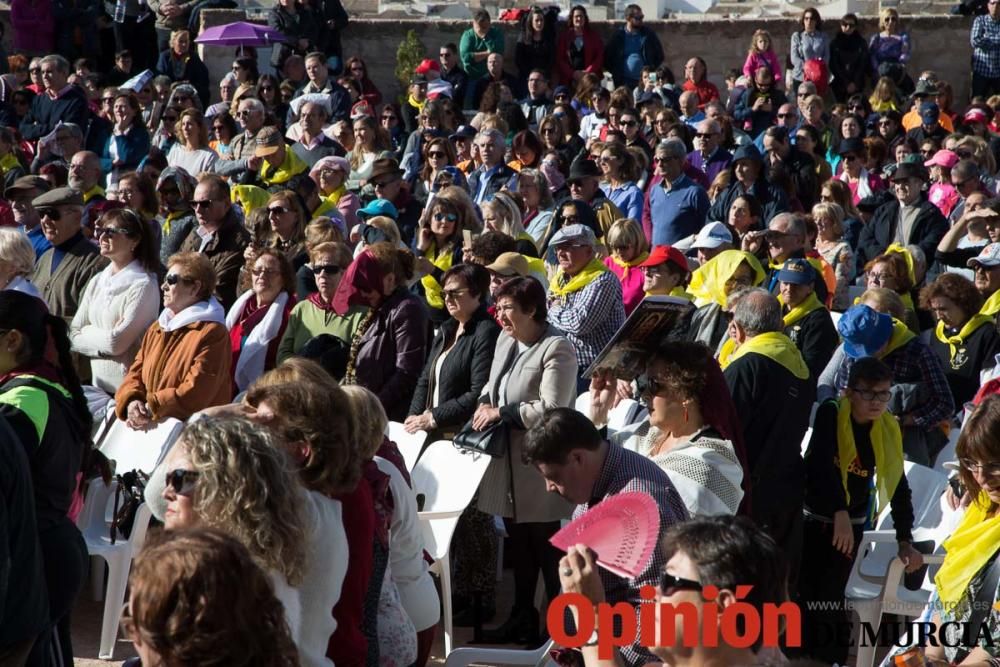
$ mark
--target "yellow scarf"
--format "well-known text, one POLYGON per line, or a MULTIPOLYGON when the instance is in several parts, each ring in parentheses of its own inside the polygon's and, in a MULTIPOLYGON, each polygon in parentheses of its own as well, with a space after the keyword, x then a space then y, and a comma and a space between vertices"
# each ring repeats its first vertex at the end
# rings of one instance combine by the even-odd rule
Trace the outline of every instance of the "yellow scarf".
POLYGON ((648 252, 644 252, 629 262, 623 261, 613 254, 609 257, 617 266, 623 270, 621 280, 624 281, 628 276, 630 268, 635 267, 648 259, 649 254, 648 252))
POLYGON ((266 206, 267 202, 270 198, 270 193, 262 188, 252 185, 236 185, 231 187, 231 198, 233 203, 238 203, 242 206, 244 213, 248 215, 255 210, 266 206))
POLYGON ((559 269, 550 282, 549 291, 552 296, 559 297, 565 299, 569 294, 579 291, 588 285, 596 279, 603 273, 609 270, 599 259, 594 258, 576 275, 569 279, 565 285, 560 285, 565 277, 563 269, 559 269))
MULTIPOLYGON (((672 289, 667 295, 668 296, 684 299, 690 301, 694 299, 693 295, 685 291, 684 287, 679 286, 672 289)), ((645 296, 655 296, 649 292, 645 292, 645 296)))
POLYGON ((783 316, 783 322, 785 327, 789 327, 813 311, 823 308, 823 304, 818 299, 814 291, 801 303, 797 306, 790 309, 788 313, 783 316))
POLYGON ((83 194, 84 203, 86 204, 92 198, 96 196, 105 196, 105 189, 97 185, 95 186, 83 194))
POLYGON ((341 199, 347 191, 346 184, 342 184, 327 196, 323 197, 324 201, 329 202, 332 206, 336 207, 341 199))
POLYGON ((1000 516, 989 517, 988 512, 992 504, 986 493, 982 492, 975 502, 968 507, 960 524, 951 535, 942 543, 947 555, 935 578, 935 582, 940 600, 947 608, 952 609, 961 600, 974 576, 985 566, 1000 545, 1000 516))
MULTIPOLYGON (((782 333, 774 332, 767 332, 749 339, 741 345, 726 360, 727 366, 747 354, 756 353, 771 359, 785 368, 801 381, 809 378, 809 371, 802 357, 801 353, 792 341, 782 333)), ((720 357, 720 366, 723 361, 720 357)))
POLYGON ((736 349, 735 341, 731 338, 727 337, 723 342, 719 352, 718 359, 721 368, 724 369, 732 362, 732 356, 736 349))
POLYGON ((912 340, 916 335, 902 322, 893 318, 893 330, 889 341, 886 346, 877 356, 880 360, 884 359, 892 353, 912 340))
POLYGON ((956 335, 948 337, 945 333, 944 321, 939 321, 935 329, 935 334, 938 340, 949 345, 950 354, 950 358, 953 362, 958 351, 958 347, 964 343, 965 339, 982 326, 986 324, 992 324, 993 320, 989 316, 981 314, 976 314, 966 323, 956 335))
MULTIPOLYGON (((871 424, 870 437, 875 458, 877 499, 877 511, 881 511, 890 501, 903 474, 903 455, 901 431, 897 420, 891 413, 884 413, 871 424)), ((857 456, 857 450, 852 427, 850 400, 845 397, 838 400, 837 432, 838 458, 841 477, 849 503, 850 497, 847 488, 848 470, 857 456)))
MULTIPOLYGON (((435 309, 440 309, 444 308, 444 303, 442 287, 436 278, 429 273, 421 278, 421 283, 424 289, 425 298, 429 306, 435 309)), ((436 251, 436 244, 432 243, 425 256, 431 258, 431 263, 437 268, 444 272, 451 268, 453 259, 453 248, 449 247, 442 248, 440 251, 436 251)))
POLYGON ((694 297, 694 303, 698 308, 711 303, 715 303, 724 308, 726 304, 727 295, 725 289, 726 282, 731 278, 741 264, 745 262, 751 267, 755 275, 753 285, 760 285, 766 276, 762 266, 755 256, 748 252, 733 249, 724 251, 707 262, 693 272, 688 289, 694 297))
POLYGON ((417 101, 411 93, 408 97, 408 102, 411 106, 416 108, 418 111, 418 113, 422 111, 427 101, 426 99, 423 101, 417 101))
POLYGON ((285 183, 293 177, 307 170, 307 165, 288 147, 286 150, 285 158, 281 165, 276 168, 265 160, 260 171, 260 177, 267 185, 271 185, 285 183))
POLYGON ((0 170, 5 173, 17 168, 22 167, 16 156, 12 153, 9 153, 1 158, 0 159, 0 170))
POLYGON ((994 317, 1000 312, 1000 289, 991 295, 985 302, 980 311, 981 314, 994 317))
POLYGON ((162 231, 164 236, 169 235, 170 233, 173 220, 177 219, 183 212, 170 212, 166 217, 161 225, 162 231))

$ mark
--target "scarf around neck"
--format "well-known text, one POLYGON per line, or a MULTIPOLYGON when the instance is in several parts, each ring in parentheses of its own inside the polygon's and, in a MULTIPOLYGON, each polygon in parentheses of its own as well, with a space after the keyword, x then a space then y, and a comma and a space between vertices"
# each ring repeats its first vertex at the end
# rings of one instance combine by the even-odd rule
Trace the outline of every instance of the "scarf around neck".
POLYGON ((622 269, 622 282, 629 276, 629 269, 637 266, 648 259, 649 253, 647 252, 643 252, 632 260, 628 262, 624 261, 612 254, 610 258, 614 263, 617 266, 622 269))
MULTIPOLYGON (((870 437, 875 459, 877 498, 877 511, 881 511, 890 501, 903 474, 903 460, 902 437, 898 421, 893 415, 886 411, 871 424, 870 437)), ((850 498, 847 486, 848 470, 858 454, 852 426, 850 400, 845 397, 838 399, 837 430, 838 463, 848 503, 850 498)))
POLYGON ((791 326, 815 310, 823 308, 823 304, 818 299, 814 291, 801 303, 797 306, 791 309, 783 317, 783 322, 785 327, 791 326))
POLYGON ((602 274, 608 270, 601 260, 594 258, 576 275, 568 279, 563 269, 559 270, 551 280, 549 287, 550 294, 557 297, 566 298, 570 294, 581 290, 595 280, 602 274), (560 284, 565 280, 565 284, 560 284))
POLYGON ((938 340, 943 343, 948 344, 950 353, 950 360, 954 362, 959 346, 963 345, 966 339, 979 328, 984 325, 993 323, 993 319, 986 315, 980 313, 975 315, 966 322, 957 334, 950 336, 945 333, 945 326, 943 321, 939 321, 935 329, 935 335, 938 340))
POLYGON ((986 300, 980 311, 981 314, 991 317, 995 317, 1000 311, 1000 290, 997 290, 986 300))
POLYGON ((990 510, 993 504, 985 492, 983 492, 968 508, 960 524, 951 535, 942 543, 947 555, 935 578, 935 583, 940 600, 947 608, 953 608, 965 595, 971 581, 992 558, 1000 544, 1000 515, 989 516, 990 510))
POLYGON ((727 360, 727 365, 750 353, 756 353, 769 358, 785 368, 801 381, 809 378, 809 371, 802 357, 801 353, 792 341, 782 333, 776 332, 767 332, 753 337, 741 344, 727 360))

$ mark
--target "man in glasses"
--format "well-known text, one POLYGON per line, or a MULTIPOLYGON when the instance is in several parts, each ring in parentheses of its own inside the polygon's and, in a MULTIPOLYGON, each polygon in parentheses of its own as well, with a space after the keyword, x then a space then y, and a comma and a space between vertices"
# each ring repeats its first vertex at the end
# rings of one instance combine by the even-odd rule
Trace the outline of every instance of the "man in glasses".
POLYGON ((231 140, 229 152, 221 156, 215 167, 216 173, 238 181, 242 175, 248 168, 249 161, 253 158, 257 145, 257 137, 263 127, 265 116, 265 109, 263 104, 260 100, 253 98, 245 98, 240 100, 235 119, 243 126, 243 131, 231 140))
MULTIPOLYGON (((1000 297, 997 296, 1000 291, 1000 243, 994 242, 983 248, 979 255, 967 261, 967 266, 973 269, 975 276, 974 283, 977 289, 983 297, 985 302, 980 312, 994 318, 1000 313, 1000 297)), ((990 220, 995 234, 1000 221, 995 217, 990 220)))
POLYGON ((751 125, 750 135, 756 137, 775 122, 778 109, 787 102, 785 94, 775 88, 773 74, 769 68, 761 67, 754 74, 752 85, 748 86, 738 101, 732 115, 741 123, 749 121, 751 125))
MULTIPOLYGON (((922 105, 926 102, 933 102, 938 93, 938 85, 936 79, 922 78, 917 83, 910 102, 910 110, 903 116, 902 123, 904 130, 908 132, 920 125, 922 121, 921 112, 922 105)), ((955 131, 950 116, 945 115, 939 118, 939 123, 949 132, 955 131)))
POLYGON ((475 139, 479 152, 481 164, 469 177, 469 192, 477 204, 492 200, 493 196, 516 174, 504 161, 506 146, 504 135, 498 129, 482 130, 475 139))
POLYGON ((11 202, 14 221, 24 232, 33 246, 36 260, 40 258, 48 249, 52 247, 42 230, 40 216, 32 204, 33 200, 51 189, 49 182, 44 178, 37 176, 24 176, 17 180, 12 187, 7 188, 4 196, 11 202))
POLYGON ((694 139, 694 149, 687 157, 688 163, 693 167, 704 173, 710 183, 717 177, 719 173, 727 169, 732 161, 733 155, 721 146, 722 138, 722 129, 720 123, 710 119, 706 119, 697 124, 694 139))
POLYGON ((178 252, 184 240, 199 223, 191 204, 196 182, 182 167, 168 167, 161 172, 157 181, 156 188, 159 204, 162 233, 160 249, 161 262, 166 266, 170 256, 178 252))
POLYGON ((41 78, 46 89, 34 98, 30 109, 20 125, 21 136, 30 141, 35 141, 52 132, 60 121, 64 123, 73 123, 86 128, 91 117, 86 96, 82 89, 68 84, 68 79, 70 72, 70 63, 60 55, 48 55, 40 60, 41 78))
POLYGON ((647 237, 652 239, 652 246, 672 245, 684 238, 696 234, 703 225, 710 206, 706 191, 683 173, 686 156, 686 147, 681 139, 669 138, 659 143, 656 148, 654 164, 654 179, 647 192, 642 221, 647 237))
POLYGON ((984 99, 1000 92, 1000 54, 997 49, 997 44, 1000 44, 1000 3, 996 0, 988 0, 986 4, 987 15, 976 16, 971 30, 972 60, 972 97, 982 96, 984 99))
POLYGON ((816 295, 815 284, 818 273, 806 258, 788 259, 777 273, 784 326, 784 333, 798 348, 813 378, 818 378, 832 357, 840 341, 828 310, 816 295))
POLYGON ((635 4, 629 4, 625 10, 625 25, 615 32, 605 47, 604 64, 613 76, 615 86, 626 86, 631 90, 639 84, 643 68, 647 67, 655 70, 663 63, 664 57, 662 45, 655 32, 643 24, 644 16, 641 7, 635 4))
POLYGON ((884 204, 876 210, 870 222, 863 227, 858 246, 857 265, 862 266, 882 253, 892 243, 920 246, 926 257, 933 257, 939 243, 949 228, 947 220, 936 206, 930 202, 924 192, 928 177, 926 170, 922 164, 910 162, 900 163, 891 178, 895 199, 884 204))
POLYGON ((767 129, 763 135, 764 159, 766 167, 782 166, 793 182, 796 194, 805 210, 811 210, 813 204, 818 201, 819 187, 815 161, 812 156, 801 151, 792 145, 790 128, 780 125, 767 129))
POLYGON ((75 314, 84 288, 90 279, 107 265, 108 260, 100 255, 96 247, 84 235, 81 221, 83 216, 84 202, 80 191, 64 186, 45 193, 32 200, 32 205, 39 214, 43 234, 52 246, 37 261, 31 280, 38 289, 52 314, 63 318, 69 323, 75 314))
POLYGON ((921 104, 919 111, 920 115, 920 125, 909 130, 906 135, 906 139, 912 139, 921 144, 929 139, 935 139, 940 145, 948 135, 949 131, 944 128, 940 121, 941 116, 940 109, 935 101, 926 101, 921 104))
POLYGON ((59 163, 68 170, 73 157, 84 148, 84 138, 82 129, 74 123, 64 123, 55 130, 48 140, 39 141, 37 153, 31 164, 31 173, 37 174, 44 164, 59 163))
POLYGON ((197 181, 192 201, 198 224, 186 237, 180 247, 181 252, 193 251, 203 254, 211 261, 216 271, 217 280, 216 295, 227 311, 236 300, 239 275, 244 263, 244 253, 250 240, 249 234, 236 216, 231 204, 231 194, 229 184, 216 174, 202 174, 197 181))
POLYGON ((327 123, 329 116, 327 109, 322 103, 310 101, 301 104, 299 111, 299 125, 301 132, 299 139, 291 146, 291 150, 310 168, 323 158, 329 156, 343 157, 347 153, 340 143, 326 135, 323 130, 327 123))
POLYGON ((830 86, 837 102, 843 103, 852 95, 862 91, 871 67, 867 42, 857 29, 858 19, 855 14, 850 13, 843 16, 840 23, 840 31, 831 39, 829 68, 833 77, 830 86))
POLYGON ((275 190, 293 189, 298 178, 307 175, 308 167, 288 146, 279 129, 266 125, 257 135, 253 157, 247 160, 247 171, 256 172, 257 184, 265 189, 275 190))
POLYGON ((447 43, 439 48, 439 59, 441 66, 441 78, 450 83, 453 89, 452 99, 460 104, 464 103, 469 78, 459 62, 458 53, 458 47, 453 43, 447 43))
MULTIPOLYGON (((548 492, 557 494, 574 505, 573 518, 579 517, 606 499, 621 493, 638 492, 648 494, 656 503, 660 520, 660 532, 687 520, 688 512, 669 476, 650 459, 620 446, 614 446, 604 439, 588 417, 570 408, 561 407, 548 410, 538 424, 528 430, 522 450, 525 461, 540 473, 548 492)), ((634 607, 636 632, 633 644, 619 648, 625 665, 653 663, 655 659, 640 639, 642 618, 639 611, 645 604, 640 596, 641 586, 658 586, 666 564, 664 556, 665 543, 657 536, 654 552, 642 572, 633 578, 622 577, 602 568, 597 569, 605 600, 608 604, 627 603, 634 607)), ((563 560, 559 575, 564 579, 573 576, 575 567, 563 560)))
POLYGON ((521 109, 528 121, 530 129, 537 132, 538 125, 543 118, 550 113, 553 107, 553 102, 550 96, 548 74, 539 69, 534 69, 529 73, 527 83, 528 96, 520 102, 521 109))

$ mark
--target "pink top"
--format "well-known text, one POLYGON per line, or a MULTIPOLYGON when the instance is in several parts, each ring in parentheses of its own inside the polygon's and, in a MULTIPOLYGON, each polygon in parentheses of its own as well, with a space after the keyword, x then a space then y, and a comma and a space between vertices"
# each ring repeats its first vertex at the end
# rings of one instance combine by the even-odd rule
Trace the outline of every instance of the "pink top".
POLYGON ((929 190, 929 199, 934 205, 938 207, 942 214, 947 218, 961 197, 954 186, 949 183, 934 183, 929 190))
POLYGON ((782 82, 782 70, 779 59, 772 49, 762 53, 757 51, 749 53, 742 70, 743 74, 752 80, 754 77, 754 72, 762 66, 767 66, 773 73, 775 82, 782 82))
POLYGON ((622 285, 624 307, 627 317, 643 299, 646 295, 643 289, 644 277, 642 269, 638 266, 628 267, 621 267, 612 257, 604 258, 605 265, 618 277, 622 285))

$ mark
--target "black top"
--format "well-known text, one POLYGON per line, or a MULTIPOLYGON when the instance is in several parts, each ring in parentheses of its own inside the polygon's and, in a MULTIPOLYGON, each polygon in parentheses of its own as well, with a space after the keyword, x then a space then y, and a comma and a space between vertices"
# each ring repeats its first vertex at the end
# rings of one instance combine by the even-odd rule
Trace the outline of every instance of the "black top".
MULTIPOLYGON (((852 418, 851 423, 858 456, 848 469, 847 486, 851 499, 848 503, 838 461, 838 447, 837 430, 838 404, 834 401, 827 401, 820 405, 815 416, 812 434, 805 457, 806 473, 806 493, 805 506, 810 512, 831 520, 835 512, 847 510, 852 520, 868 518, 871 500, 872 478, 875 473, 875 458, 870 436, 871 424, 859 424, 852 418)), ((914 518, 910 490, 905 474, 900 480, 890 500, 891 514, 898 540, 910 541, 914 518)))
MULTIPOLYGON (((1000 335, 993 323, 987 323, 976 329, 957 349, 956 355, 952 359, 949 345, 940 341, 933 330, 928 331, 925 335, 929 347, 941 361, 954 401, 955 408, 960 408, 967 402, 972 400, 980 386, 980 371, 995 366, 996 355, 1000 350, 1000 335)), ((947 335, 957 335, 957 330, 946 330, 947 335)))
POLYGON ((784 332, 796 345, 802 354, 804 360, 809 369, 812 380, 816 382, 830 360, 840 341, 838 334, 828 311, 824 308, 819 308, 804 316, 792 325, 785 328, 784 332))

